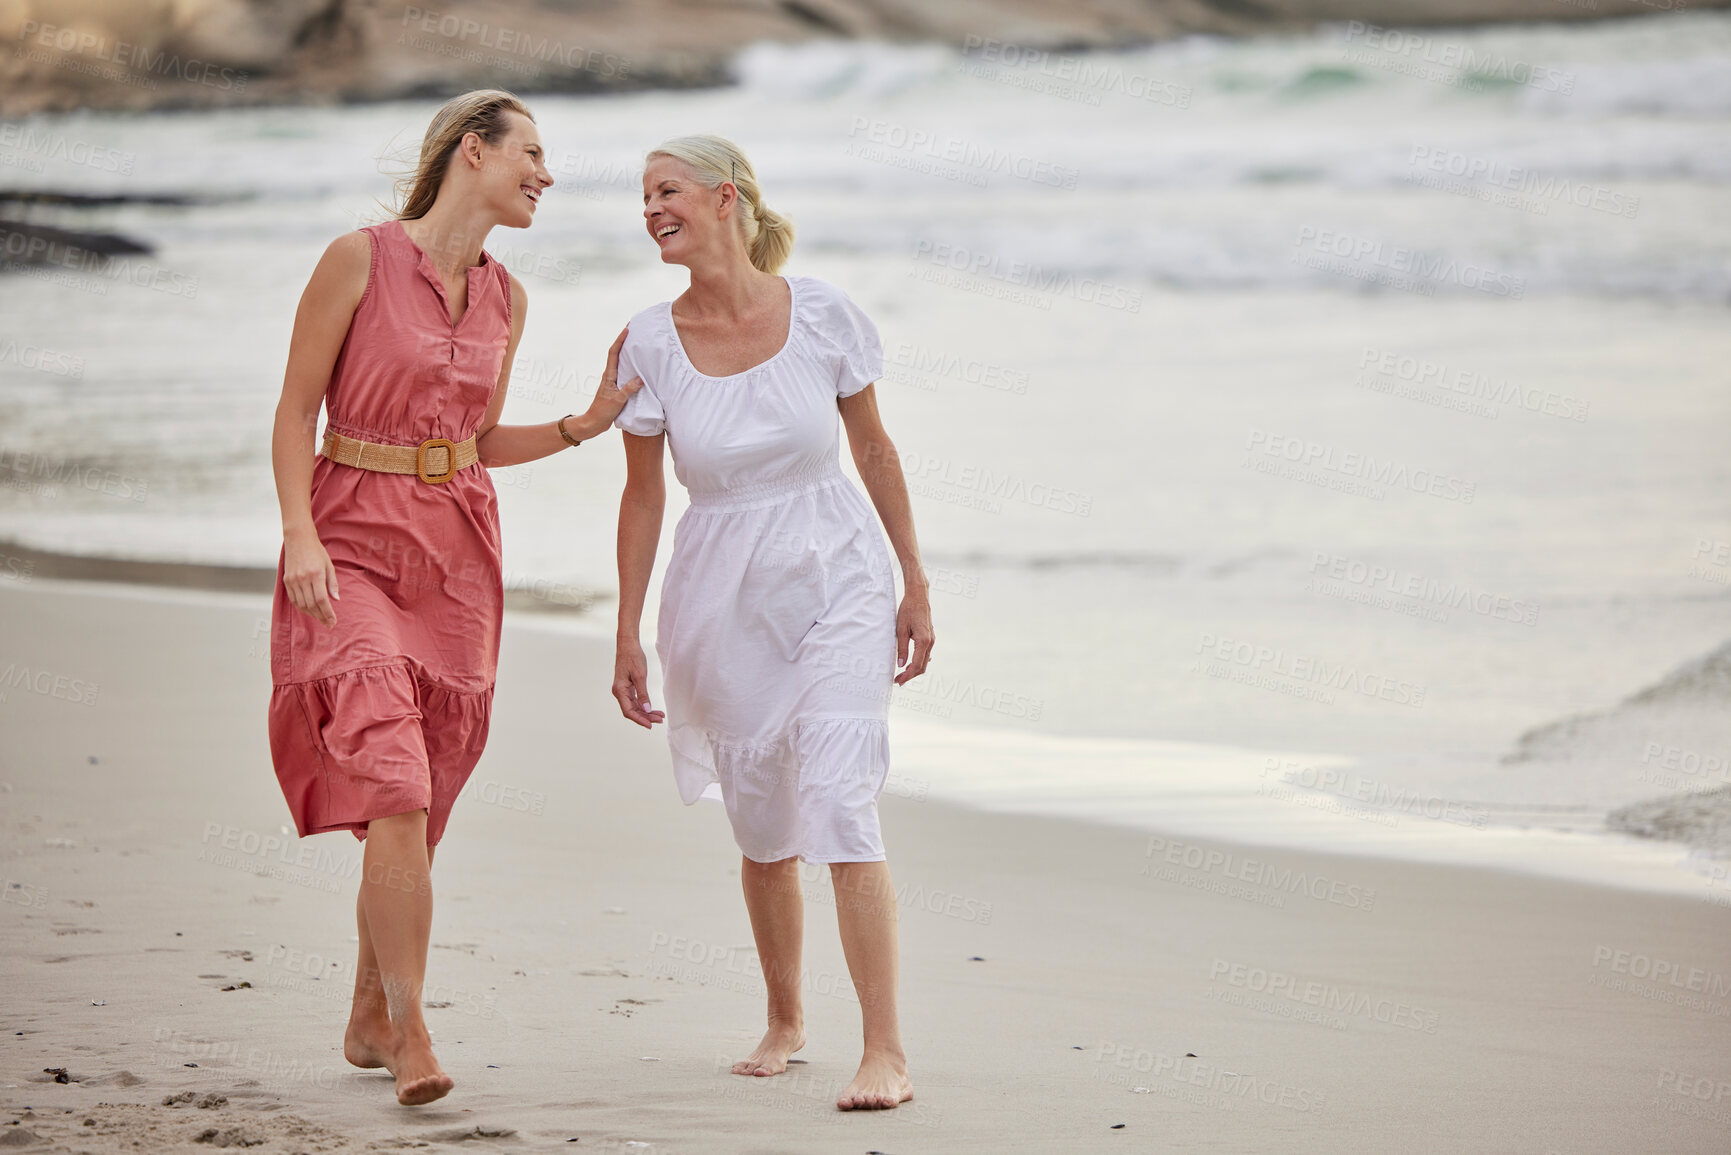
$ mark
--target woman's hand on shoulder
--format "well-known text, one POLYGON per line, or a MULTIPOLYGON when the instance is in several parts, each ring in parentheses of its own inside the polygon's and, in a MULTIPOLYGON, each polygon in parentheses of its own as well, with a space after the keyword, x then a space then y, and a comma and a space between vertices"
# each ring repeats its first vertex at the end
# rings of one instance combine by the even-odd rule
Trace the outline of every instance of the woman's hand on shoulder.
POLYGON ((619 354, 630 330, 628 326, 618 336, 609 350, 605 369, 595 396, 585 415, 593 430, 591 437, 604 432, 620 414, 631 396, 644 386, 642 379, 636 376, 622 385, 617 382, 619 354))
POLYGON ((665 720, 664 712, 652 709, 647 686, 647 663, 640 642, 633 638, 619 638, 616 649, 616 667, 612 690, 625 718, 647 729, 665 720))

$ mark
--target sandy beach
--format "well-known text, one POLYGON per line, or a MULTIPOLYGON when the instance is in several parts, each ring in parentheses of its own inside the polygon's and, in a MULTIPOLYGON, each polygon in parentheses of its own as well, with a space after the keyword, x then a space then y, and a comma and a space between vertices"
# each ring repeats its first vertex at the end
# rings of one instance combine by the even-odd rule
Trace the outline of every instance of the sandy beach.
MULTIPOLYGON (((1123 1151, 1684 1155, 1731 1150, 1731 404, 1723 367, 1731 357, 1731 0, 1151 0, 1147 3, 467 0, 394 6, 325 0, 0 0, 0 353, 0 1150, 76 1152, 488 1150, 882 1155, 1123 1151), (876 396, 908 487, 940 645, 929 673, 889 695, 892 768, 881 804, 901 934, 900 1008, 916 1098, 882 1115, 833 1109, 860 1056, 859 1021, 826 870, 805 868, 807 1045, 782 1077, 731 1076, 762 1033, 765 993, 722 807, 680 805, 664 737, 626 724, 609 694, 622 453, 612 436, 494 473, 506 623, 490 742, 438 853, 425 1015, 456 1091, 425 1109, 400 1108, 389 1077, 343 1061, 363 846, 345 833, 297 840, 267 751, 269 604, 282 537, 269 445, 299 299, 330 239, 394 213, 393 181, 446 95, 478 84, 529 93, 552 178, 532 229, 494 229, 486 245, 534 302, 505 385, 504 425, 545 425, 589 406, 608 345, 631 316, 687 287, 643 233, 645 150, 691 131, 737 140, 799 236, 786 272, 828 280, 873 319, 885 351, 876 396)), ((686 512, 687 490, 671 484, 665 529, 686 512)))
POLYGON ((428 1109, 398 1108, 386 1077, 346 1067, 338 1050, 354 962, 352 912, 360 845, 344 834, 296 841, 270 770, 264 735, 268 601, 259 596, 32 579, 0 584, 0 794, 6 1044, 0 1053, 0 1147, 50 1151, 165 1151, 247 1146, 262 1152, 440 1149, 690 1152, 1227 1151, 1722 1152, 1731 1115, 1731 909, 1695 901, 1488 872, 1199 842, 1081 823, 959 809, 891 785, 882 806, 904 942, 902 1004, 917 1098, 895 1113, 842 1115, 831 1104, 857 1061, 857 1014, 836 940, 827 878, 806 868, 808 1047, 786 1077, 747 1081, 725 1071, 756 1040, 763 1006, 732 844, 719 806, 678 804, 661 739, 622 723, 606 693, 611 651, 602 639, 529 614, 507 620, 492 741, 439 853, 428 1018, 457 1091, 428 1109))

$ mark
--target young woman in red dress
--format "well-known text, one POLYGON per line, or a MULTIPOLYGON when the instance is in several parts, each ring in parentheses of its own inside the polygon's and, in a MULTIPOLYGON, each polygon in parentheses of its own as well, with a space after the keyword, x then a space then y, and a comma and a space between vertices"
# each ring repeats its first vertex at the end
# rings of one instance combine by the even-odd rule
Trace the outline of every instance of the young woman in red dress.
POLYGON ((510 93, 487 89, 454 98, 434 116, 398 218, 339 237, 323 254, 300 301, 271 445, 285 539, 273 609, 270 738, 276 773, 301 835, 347 829, 366 840, 358 904, 359 961, 343 1053, 353 1065, 390 1070, 401 1104, 431 1103, 454 1087, 435 1056, 421 1007, 432 911, 429 867, 452 806, 485 746, 495 677, 503 599, 497 503, 487 468, 533 461, 603 433, 640 383, 615 384, 620 334, 590 409, 541 426, 498 425, 527 304, 523 287, 481 247, 492 227, 527 228, 550 178, 534 120, 510 93), (315 458, 314 435, 322 403, 328 428, 315 458))

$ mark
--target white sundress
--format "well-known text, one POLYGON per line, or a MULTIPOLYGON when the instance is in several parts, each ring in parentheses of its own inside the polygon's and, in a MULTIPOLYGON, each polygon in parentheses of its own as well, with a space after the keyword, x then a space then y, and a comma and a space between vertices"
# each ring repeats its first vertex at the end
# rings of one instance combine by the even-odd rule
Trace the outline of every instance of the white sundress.
POLYGON ((618 380, 644 380, 615 423, 627 433, 648 437, 665 431, 676 474, 692 503, 677 524, 662 590, 655 647, 662 666, 668 738, 676 783, 687 806, 716 782, 743 855, 763 863, 797 856, 811 862, 878 861, 885 858, 876 806, 889 766, 887 711, 895 668, 895 580, 881 529, 871 505, 840 469, 838 398, 855 394, 882 375, 882 348, 875 326, 843 292, 817 277, 786 277, 792 298, 788 337, 778 353, 746 372, 717 378, 696 371, 683 348, 666 301, 633 316, 619 362, 618 380))

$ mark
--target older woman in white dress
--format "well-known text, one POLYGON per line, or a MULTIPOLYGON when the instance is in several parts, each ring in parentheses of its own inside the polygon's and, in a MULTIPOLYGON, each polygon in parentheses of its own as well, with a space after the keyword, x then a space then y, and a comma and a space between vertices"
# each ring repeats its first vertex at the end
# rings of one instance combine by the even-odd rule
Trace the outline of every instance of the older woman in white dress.
POLYGON ((645 382, 619 417, 629 465, 619 524, 620 607, 614 693, 626 718, 648 728, 665 720, 676 780, 685 804, 718 790, 742 853, 742 885, 768 993, 768 1028, 756 1050, 731 1068, 739 1075, 776 1076, 805 1041, 801 1000, 802 902, 799 861, 830 864, 843 947, 862 1009, 865 1054, 837 1104, 842 1109, 893 1107, 913 1097, 897 1019, 897 912, 875 806, 889 765, 887 713, 890 689, 924 672, 933 644, 928 595, 899 458, 880 421, 873 384, 882 370, 882 352, 875 326, 842 291, 817 278, 777 276, 793 244, 791 223, 766 207, 750 163, 731 141, 699 135, 670 141, 648 155, 644 178, 644 221, 665 262, 688 267, 691 286, 680 296, 635 315, 619 360, 619 378, 645 382), (663 521, 663 443, 692 502, 677 526, 662 594, 656 644, 664 675, 666 713, 651 708, 639 625, 663 521), (840 469, 838 424, 843 425, 871 506, 840 469), (898 609, 885 531, 900 563, 904 593, 898 609))

